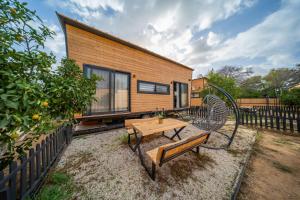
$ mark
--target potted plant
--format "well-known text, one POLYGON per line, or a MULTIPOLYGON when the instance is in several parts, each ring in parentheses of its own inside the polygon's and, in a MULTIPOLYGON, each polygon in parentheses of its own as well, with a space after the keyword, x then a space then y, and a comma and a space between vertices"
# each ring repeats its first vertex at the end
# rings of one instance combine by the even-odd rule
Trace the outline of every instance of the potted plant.
POLYGON ((165 118, 164 110, 160 112, 159 111, 157 116, 158 118, 158 123, 161 124, 163 123, 163 119, 165 118))

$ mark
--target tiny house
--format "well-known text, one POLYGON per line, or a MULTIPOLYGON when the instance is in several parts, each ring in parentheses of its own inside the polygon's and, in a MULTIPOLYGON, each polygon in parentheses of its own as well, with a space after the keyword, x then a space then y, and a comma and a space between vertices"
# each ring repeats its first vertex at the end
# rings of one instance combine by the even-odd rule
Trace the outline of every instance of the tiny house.
POLYGON ((93 74, 99 75, 102 79, 97 85, 96 97, 98 101, 93 103, 87 111, 81 118, 97 118, 113 116, 125 116, 133 114, 140 114, 154 111, 158 109, 172 110, 184 108, 190 106, 191 82, 193 69, 189 67, 157 54, 144 48, 131 43, 72 19, 63 15, 57 13, 60 22, 65 35, 67 57, 74 60, 82 69, 86 76, 93 74))

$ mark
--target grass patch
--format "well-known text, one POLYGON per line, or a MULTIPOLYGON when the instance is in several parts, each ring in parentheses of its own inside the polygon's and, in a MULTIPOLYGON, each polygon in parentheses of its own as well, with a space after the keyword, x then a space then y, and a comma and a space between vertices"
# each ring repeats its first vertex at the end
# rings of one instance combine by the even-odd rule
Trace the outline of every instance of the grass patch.
POLYGON ((76 187, 72 180, 70 176, 65 173, 57 172, 53 172, 55 173, 50 174, 45 184, 40 191, 33 199, 36 200, 67 200, 72 199, 72 197, 76 189, 76 187))
POLYGON ((262 132, 257 131, 256 136, 255 134, 256 141, 255 139, 256 143, 258 143, 262 140, 263 136, 262 132))
MULTIPOLYGON (((119 140, 121 144, 126 145, 128 142, 128 134, 122 134, 122 135, 118 137, 118 142, 119 140)), ((132 137, 131 139, 133 139, 132 137)))
POLYGON ((171 176, 177 181, 181 181, 186 182, 188 178, 192 178, 193 179, 195 178, 192 174, 194 170, 201 169, 206 169, 207 165, 212 167, 215 162, 208 154, 204 153, 197 154, 193 153, 188 154, 190 155, 186 154, 189 156, 193 154, 197 156, 197 159, 193 158, 189 158, 184 156, 182 158, 175 161, 170 165, 171 172, 171 176))
POLYGON ((273 166, 283 172, 288 173, 292 173, 292 169, 288 166, 284 165, 277 161, 273 161, 273 166))

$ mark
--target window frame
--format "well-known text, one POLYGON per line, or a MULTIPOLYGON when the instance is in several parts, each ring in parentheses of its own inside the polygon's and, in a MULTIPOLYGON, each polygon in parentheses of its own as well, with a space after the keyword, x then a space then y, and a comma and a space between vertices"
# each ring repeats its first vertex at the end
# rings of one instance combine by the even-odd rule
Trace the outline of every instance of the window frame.
POLYGON ((166 84, 154 82, 139 80, 137 80, 137 93, 150 94, 168 95, 170 95, 170 85, 168 84, 166 84), (155 85, 154 86, 154 90, 153 92, 143 91, 140 90, 140 83, 151 84, 155 85), (167 92, 158 92, 157 90, 157 86, 163 86, 167 87, 167 92))
MULTIPOLYGON (((182 108, 188 108, 190 104, 189 99, 190 101, 189 96, 189 84, 187 83, 177 81, 173 81, 173 101, 174 102, 175 95, 174 91, 176 83, 177 84, 179 84, 179 90, 178 92, 180 96, 179 99, 179 106, 180 110, 182 108), (181 85, 183 85, 187 86, 187 106, 182 106, 182 102, 181 98, 182 92, 181 85)), ((173 103, 174 104, 173 107, 173 108, 177 108, 175 107, 177 106, 173 103)))
POLYGON ((131 112, 131 73, 129 72, 118 70, 113 70, 115 69, 100 66, 88 64, 83 64, 83 74, 86 78, 87 76, 87 70, 88 68, 98 70, 108 71, 109 73, 110 78, 109 85, 109 110, 111 111, 105 112, 92 112, 90 107, 87 108, 86 112, 83 113, 83 116, 87 116, 101 114, 105 114, 122 113, 131 112), (116 73, 120 73, 128 75, 128 100, 127 98, 128 104, 128 110, 124 111, 115 111, 114 106, 111 101, 112 101, 112 98, 114 95, 112 91, 113 90, 115 90, 115 83, 111 84, 113 83, 111 82, 115 80, 114 74, 116 73))

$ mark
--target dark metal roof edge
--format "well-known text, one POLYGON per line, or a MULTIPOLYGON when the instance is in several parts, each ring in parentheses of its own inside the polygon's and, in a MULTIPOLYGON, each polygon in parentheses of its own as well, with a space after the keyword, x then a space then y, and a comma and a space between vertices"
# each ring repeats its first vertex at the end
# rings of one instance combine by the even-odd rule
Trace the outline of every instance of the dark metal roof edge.
POLYGON ((99 30, 93 27, 87 25, 83 23, 68 17, 64 15, 57 12, 56 13, 56 14, 58 17, 60 23, 64 32, 64 33, 66 37, 66 29, 65 24, 68 24, 86 31, 97 35, 105 38, 119 43, 132 48, 139 50, 154 56, 165 60, 171 62, 180 66, 188 69, 193 71, 194 69, 184 65, 180 63, 160 55, 149 50, 134 44, 130 42, 124 40, 112 35, 99 30))

